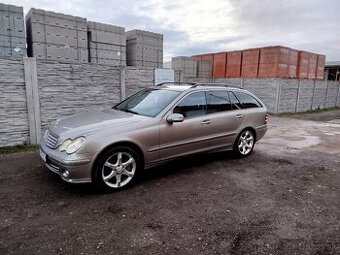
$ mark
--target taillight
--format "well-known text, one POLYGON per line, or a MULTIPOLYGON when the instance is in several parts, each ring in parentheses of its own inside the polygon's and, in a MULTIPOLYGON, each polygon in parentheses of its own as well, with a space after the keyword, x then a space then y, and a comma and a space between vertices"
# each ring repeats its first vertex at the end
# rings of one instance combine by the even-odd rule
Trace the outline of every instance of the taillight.
POLYGON ((268 116, 269 118, 268 112, 267 112, 264 119, 264 124, 267 124, 268 122, 268 116))

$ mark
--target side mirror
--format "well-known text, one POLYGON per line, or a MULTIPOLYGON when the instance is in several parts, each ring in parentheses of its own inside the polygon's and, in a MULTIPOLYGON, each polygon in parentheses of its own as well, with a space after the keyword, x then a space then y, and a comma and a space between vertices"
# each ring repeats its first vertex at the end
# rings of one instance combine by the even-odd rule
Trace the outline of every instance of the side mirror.
POLYGON ((172 113, 174 114, 170 114, 169 117, 168 115, 166 119, 169 124, 175 123, 178 122, 183 122, 184 118, 185 117, 181 114, 177 113, 172 113))

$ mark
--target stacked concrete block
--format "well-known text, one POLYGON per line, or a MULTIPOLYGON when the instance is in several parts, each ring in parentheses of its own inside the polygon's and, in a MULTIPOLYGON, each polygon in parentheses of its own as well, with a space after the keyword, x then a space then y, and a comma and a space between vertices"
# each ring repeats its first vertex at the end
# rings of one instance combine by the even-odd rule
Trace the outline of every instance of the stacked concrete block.
POLYGON ((137 30, 132 30, 127 32, 126 33, 126 40, 127 53, 126 57, 128 66, 146 67, 155 68, 162 68, 163 64, 163 35, 147 31, 137 30))
POLYGON ((180 56, 178 57, 173 57, 172 60, 172 69, 182 71, 183 77, 188 78, 192 78, 197 77, 197 59, 190 57, 180 56))
POLYGON ((78 17, 36 9, 30 9, 26 17, 26 26, 28 50, 28 56, 44 60, 56 60, 64 62, 88 62, 88 51, 87 28, 87 23, 85 18, 78 17))
POLYGON ((26 56, 26 40, 24 26, 23 12, 23 8, 11 5, 7 5, 0 3, 0 58, 13 57, 21 57, 26 56))
POLYGON ((126 65, 126 41, 125 28, 123 27, 116 26, 94 22, 89 21, 87 24, 89 45, 90 61, 92 63, 105 64, 109 65, 124 66, 126 65))

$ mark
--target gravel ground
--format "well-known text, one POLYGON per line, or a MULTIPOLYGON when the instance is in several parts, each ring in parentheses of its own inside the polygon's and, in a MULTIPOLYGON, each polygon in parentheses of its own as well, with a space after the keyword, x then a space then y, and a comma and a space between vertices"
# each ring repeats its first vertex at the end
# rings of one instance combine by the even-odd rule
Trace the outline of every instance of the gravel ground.
MULTIPOLYGON (((270 129, 265 138, 257 144, 252 155, 244 159, 233 159, 229 153, 219 153, 193 157, 173 162, 145 172, 140 182, 130 189, 108 194, 98 194, 88 185, 68 185, 44 168, 36 152, 0 155, 0 254, 274 254, 340 254, 339 220, 340 212, 340 125, 323 121, 322 117, 315 117, 317 121, 271 117, 270 129)), ((340 114, 333 117, 340 119, 340 114)))

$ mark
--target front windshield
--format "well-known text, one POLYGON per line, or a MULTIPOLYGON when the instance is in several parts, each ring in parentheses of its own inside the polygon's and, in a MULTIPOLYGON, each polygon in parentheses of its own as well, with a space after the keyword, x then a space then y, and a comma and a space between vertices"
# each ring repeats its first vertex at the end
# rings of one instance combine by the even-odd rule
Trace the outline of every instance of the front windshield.
POLYGON ((113 107, 113 109, 119 110, 127 112, 131 112, 137 114, 151 117, 155 117, 158 114, 178 96, 182 92, 169 90, 161 89, 146 89, 139 92, 113 107))

